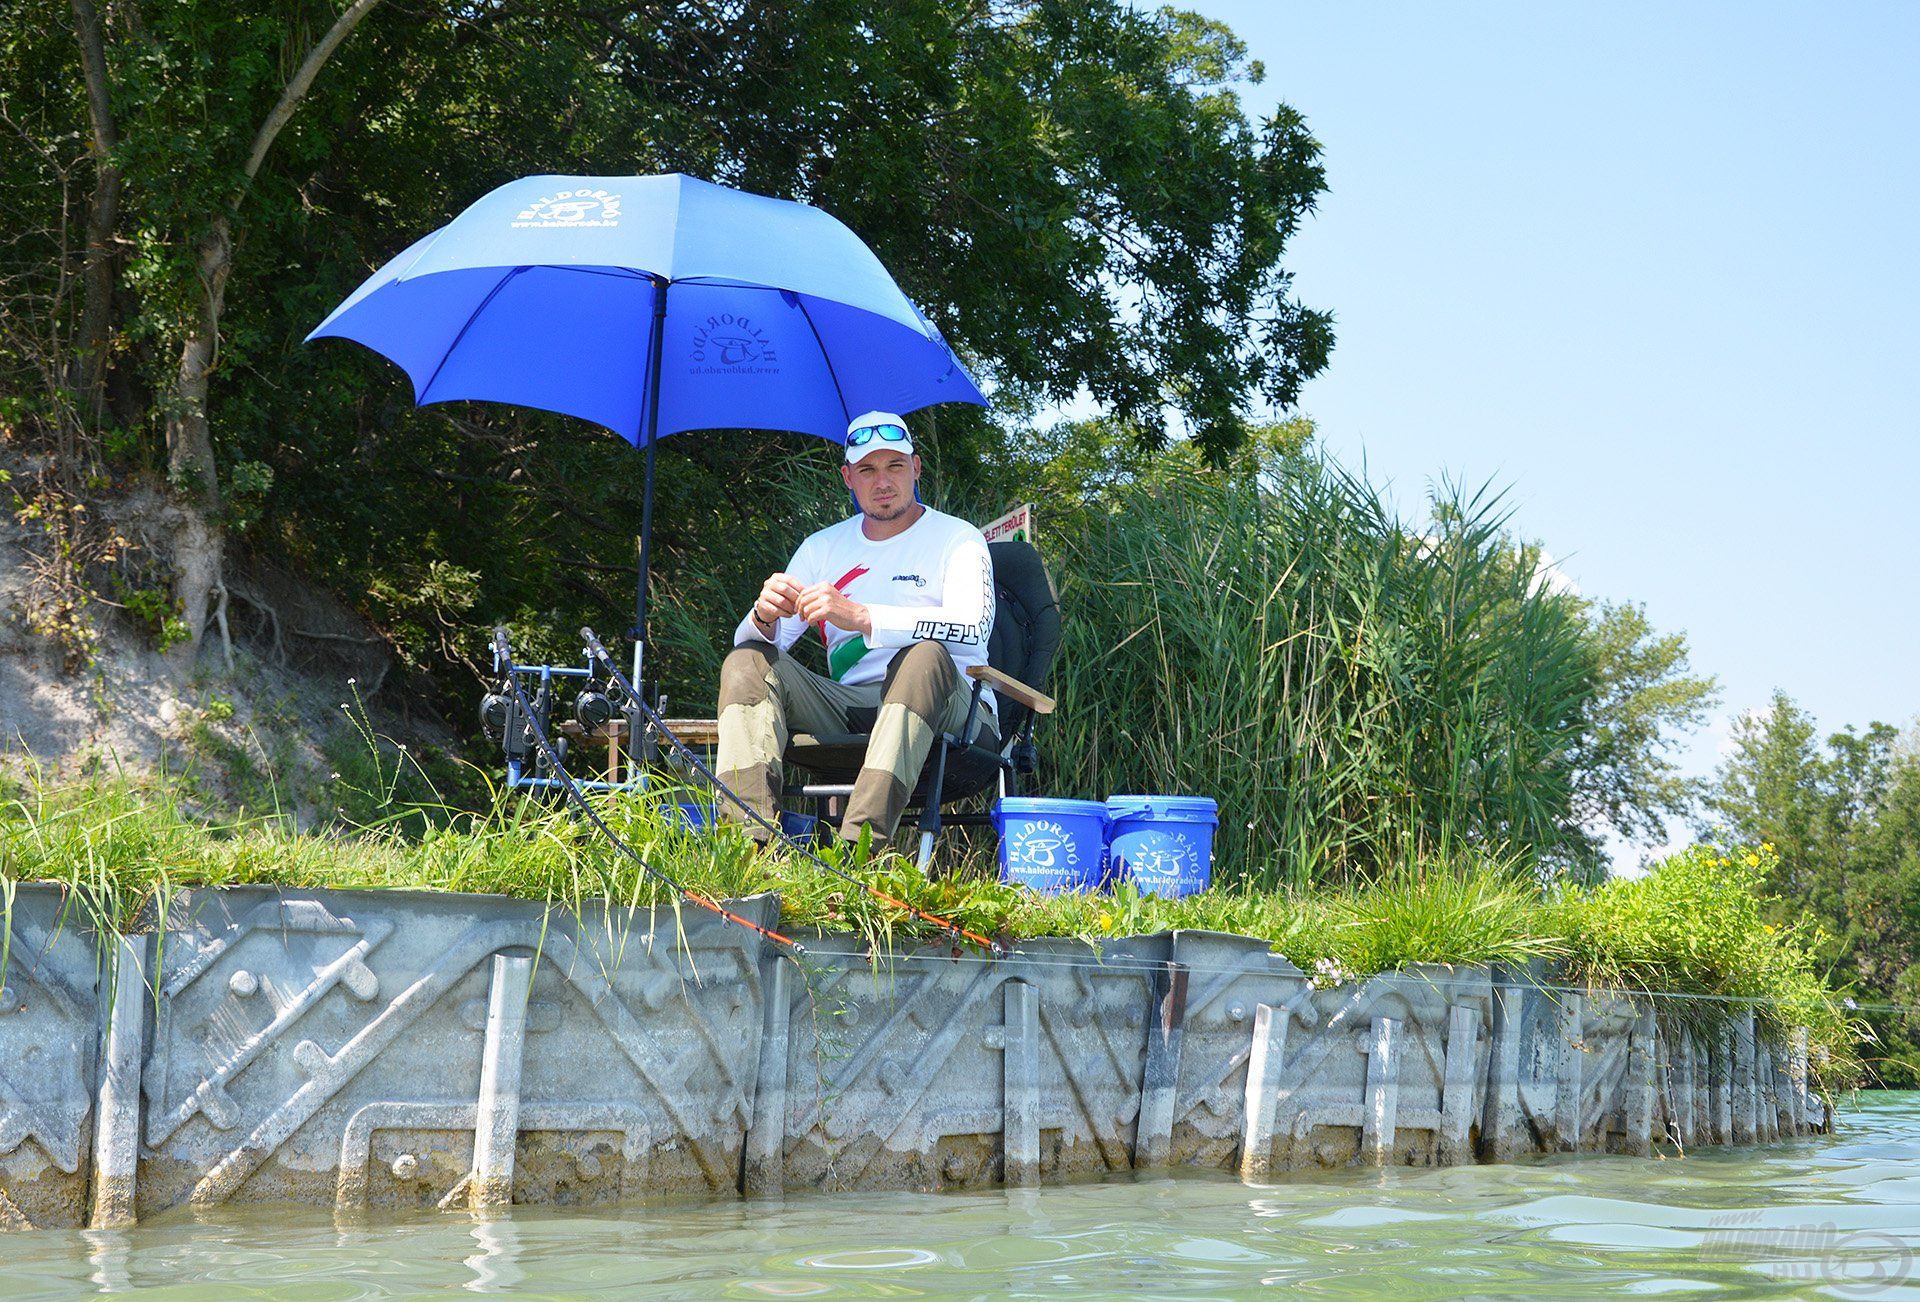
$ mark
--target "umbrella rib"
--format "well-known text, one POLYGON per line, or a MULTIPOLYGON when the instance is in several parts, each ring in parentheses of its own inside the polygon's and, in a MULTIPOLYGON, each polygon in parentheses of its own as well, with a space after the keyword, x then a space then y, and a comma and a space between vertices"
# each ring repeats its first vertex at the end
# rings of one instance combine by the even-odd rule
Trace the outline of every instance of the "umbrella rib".
POLYGON ((851 421, 852 416, 830 355, 827 350, 802 296, 795 293, 794 300, 801 311, 815 339, 822 359, 836 390, 836 395, 842 406, 844 420, 851 421))
POLYGON ((496 284, 473 310, 454 337, 435 368, 426 385, 421 387, 415 406, 427 406, 430 391, 447 362, 477 318, 510 281, 529 268, 525 266, 514 267, 496 284))

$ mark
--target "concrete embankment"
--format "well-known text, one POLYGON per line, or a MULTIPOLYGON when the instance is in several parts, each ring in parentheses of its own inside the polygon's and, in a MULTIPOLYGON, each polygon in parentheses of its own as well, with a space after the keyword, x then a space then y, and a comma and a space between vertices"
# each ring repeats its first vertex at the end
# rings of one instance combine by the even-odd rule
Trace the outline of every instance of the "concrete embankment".
MULTIPOLYGON (((771 954, 755 934, 696 911, 550 913, 534 902, 429 893, 211 889, 178 896, 154 930, 98 943, 51 888, 22 886, 14 903, 0 1013, 0 1226, 117 1225, 179 1205, 287 1199, 339 1209, 608 1201, 672 1194, 1031 1183, 1125 1169, 1207 1165, 1257 1178, 1296 1167, 1503 1161, 1538 1150, 1618 1151, 1758 1141, 1827 1129, 1828 1109, 1808 1088, 1804 1035, 1770 1043, 1747 1013, 1709 1030, 1664 1017, 1645 999, 1546 988, 1528 974, 1430 965, 1323 990, 1255 939, 1187 930, 1090 945, 1041 939, 1000 960, 941 946, 874 958, 850 935, 807 937, 803 959, 771 954)), ((779 902, 763 895, 734 907, 771 925, 779 902)))

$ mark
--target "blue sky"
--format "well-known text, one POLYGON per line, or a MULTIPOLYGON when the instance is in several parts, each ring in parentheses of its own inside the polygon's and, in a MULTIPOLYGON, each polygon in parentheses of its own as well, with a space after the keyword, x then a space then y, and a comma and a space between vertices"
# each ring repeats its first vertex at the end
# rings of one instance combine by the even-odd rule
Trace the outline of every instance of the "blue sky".
POLYGON ((1391 484, 1409 509, 1439 475, 1510 484, 1518 529, 1540 540, 1585 594, 1644 603, 1656 627, 1688 634, 1695 668, 1721 678, 1724 705, 1683 754, 1690 772, 1711 772, 1733 716, 1786 689, 1829 730, 1878 718, 1906 724, 1920 707, 1914 664, 1920 640, 1920 175, 1920 4, 1450 5, 1202 1, 1192 6, 1233 26, 1267 68, 1266 83, 1243 91, 1250 114, 1291 102, 1324 145, 1330 191, 1288 254, 1301 298, 1338 314, 1338 344, 1328 371, 1306 388, 1302 404, 1335 457, 1391 484))

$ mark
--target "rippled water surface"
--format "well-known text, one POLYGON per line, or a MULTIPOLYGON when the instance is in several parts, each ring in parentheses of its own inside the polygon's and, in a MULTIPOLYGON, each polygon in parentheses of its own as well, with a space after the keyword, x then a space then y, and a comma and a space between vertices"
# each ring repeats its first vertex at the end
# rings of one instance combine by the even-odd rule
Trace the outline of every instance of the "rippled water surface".
POLYGON ((1535 1159, 1517 1165, 1303 1174, 1274 1185, 1249 1186, 1220 1173, 1190 1173, 1023 1191, 793 1196, 780 1203, 725 1201, 613 1211, 519 1209, 490 1221, 452 1213, 338 1227, 326 1212, 229 1208, 202 1218, 183 1211, 128 1232, 42 1231, 0 1236, 0 1298, 21 1299, 140 1289, 161 1297, 339 1299, 466 1291, 544 1296, 869 1297, 1045 1295, 1065 1291, 1146 1296, 1239 1296, 1277 1285, 1332 1295, 1434 1297, 1684 1292, 1725 1295, 1920 1296, 1920 1094, 1876 1094, 1845 1108, 1839 1136, 1662 1160, 1588 1156, 1535 1159))

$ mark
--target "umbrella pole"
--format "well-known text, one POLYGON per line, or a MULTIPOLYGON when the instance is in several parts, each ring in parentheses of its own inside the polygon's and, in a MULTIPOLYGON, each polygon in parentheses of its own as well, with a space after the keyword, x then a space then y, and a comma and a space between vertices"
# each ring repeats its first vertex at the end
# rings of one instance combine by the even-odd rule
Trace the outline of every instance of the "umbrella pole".
POLYGON ((637 578, 634 635, 635 639, 633 683, 643 694, 649 691, 645 673, 645 651, 648 638, 648 611, 650 568, 650 545, 655 488, 658 418, 663 352, 663 341, 668 281, 657 274, 652 279, 654 293, 651 337, 649 342, 646 410, 644 487, 637 578))

